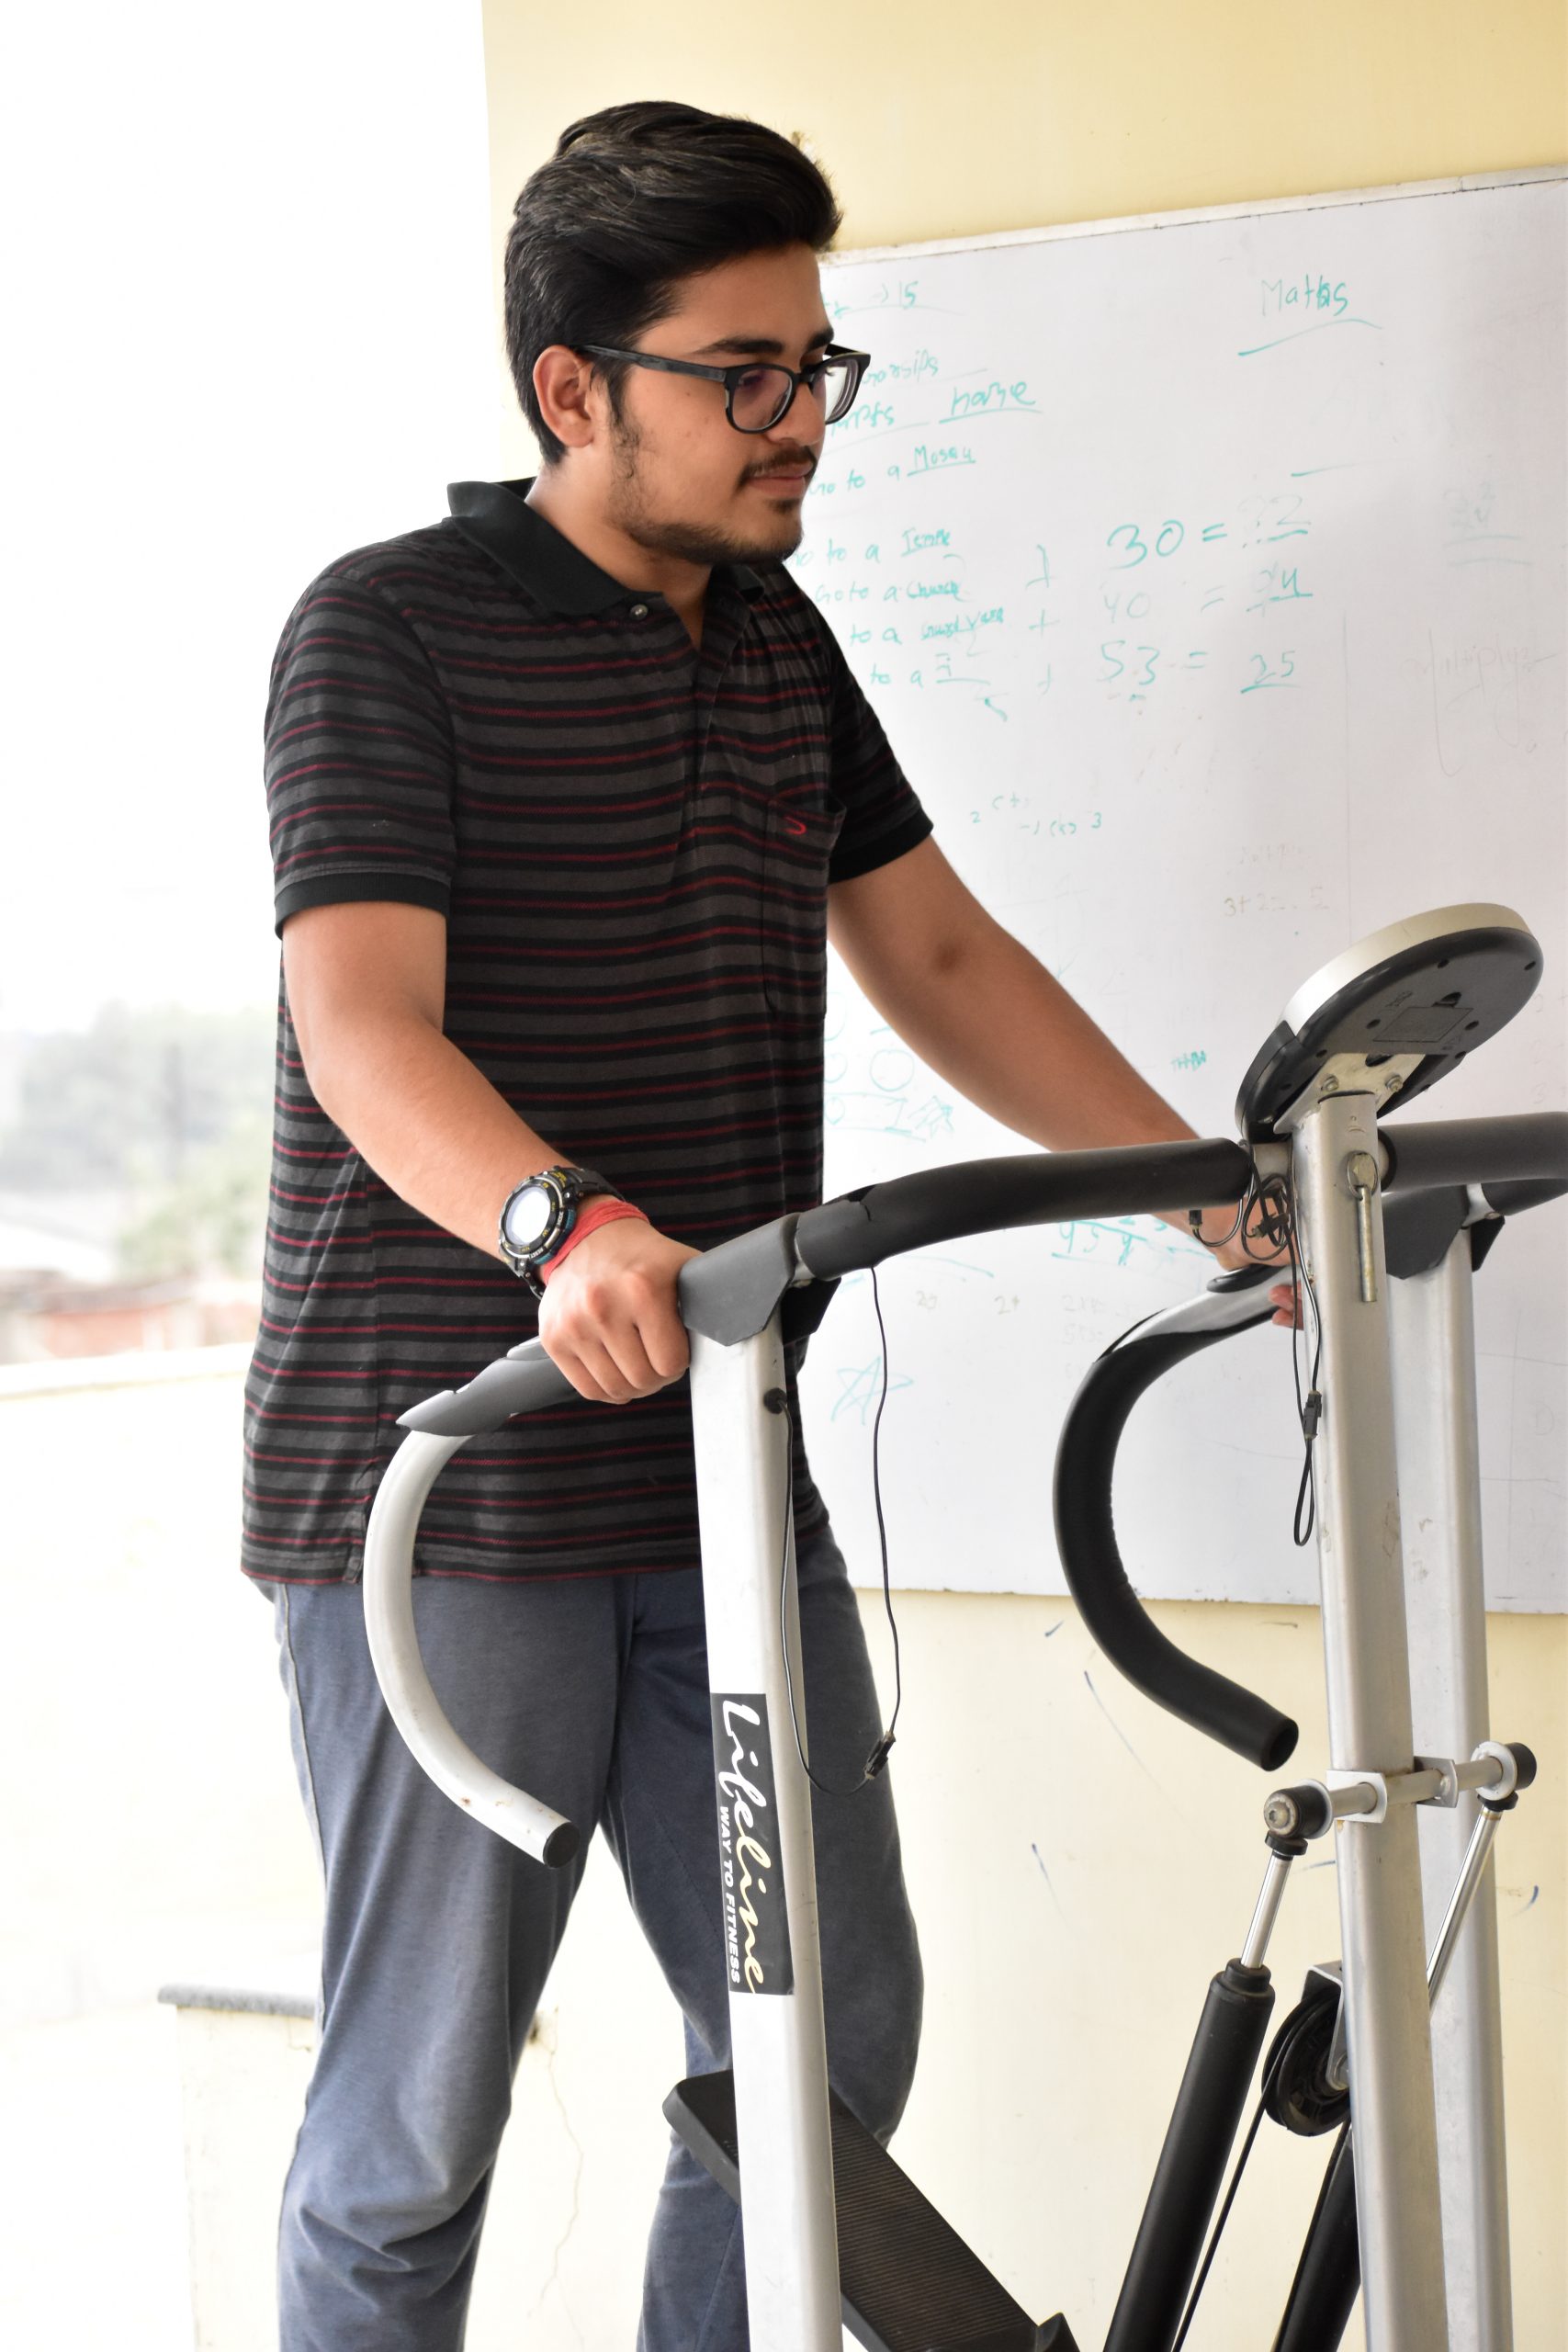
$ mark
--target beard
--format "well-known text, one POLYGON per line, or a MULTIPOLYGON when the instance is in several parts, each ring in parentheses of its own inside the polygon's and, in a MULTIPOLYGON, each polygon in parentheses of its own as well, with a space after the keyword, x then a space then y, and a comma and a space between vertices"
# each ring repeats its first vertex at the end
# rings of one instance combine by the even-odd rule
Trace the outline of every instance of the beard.
POLYGON ((639 463, 642 441, 635 424, 625 423, 612 429, 615 455, 610 484, 610 520, 629 538, 645 548, 704 568, 781 562, 795 552, 805 536, 801 511, 797 508, 788 528, 783 509, 772 531, 751 535, 723 530, 714 526, 657 517, 650 511, 639 463))

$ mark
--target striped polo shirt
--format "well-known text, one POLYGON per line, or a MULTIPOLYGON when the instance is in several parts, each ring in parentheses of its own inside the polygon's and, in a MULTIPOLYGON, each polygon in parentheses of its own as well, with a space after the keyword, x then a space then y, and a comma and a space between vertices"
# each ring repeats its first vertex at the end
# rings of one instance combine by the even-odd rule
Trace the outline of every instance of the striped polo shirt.
MULTIPOLYGON (((287 620, 273 666, 265 729, 277 926, 300 909, 346 900, 402 900, 446 919, 446 1033, 558 1157, 600 1170, 666 1234, 701 1250, 820 1199, 827 884, 867 872, 911 849, 931 827, 823 618, 781 564, 714 568, 699 650, 666 598, 622 586, 524 503, 532 480, 454 486, 446 519, 342 556, 311 581, 287 620)), ((261 1324, 246 1386, 243 1568, 256 1577, 322 1583, 358 1576, 368 1509, 403 1412, 537 1331, 536 1302, 502 1263, 443 1230, 389 1191, 313 1098, 280 985, 274 1140, 261 1324)), ((642 1572, 697 1564, 697 1518, 688 1382, 615 1408, 575 1398, 469 1442, 437 1480, 421 1522, 417 1570, 490 1578, 642 1572)), ((797 1432, 793 1493, 799 1536, 826 1521, 797 1432)), ((804 1343, 789 1345, 792 1393, 804 1343)))

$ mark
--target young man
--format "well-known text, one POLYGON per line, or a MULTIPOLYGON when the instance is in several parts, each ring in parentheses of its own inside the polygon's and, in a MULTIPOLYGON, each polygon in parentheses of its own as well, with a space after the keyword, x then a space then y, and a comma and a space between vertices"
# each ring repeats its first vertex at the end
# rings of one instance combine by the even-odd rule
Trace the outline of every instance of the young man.
MULTIPOLYGON (((457 1726, 489 1763, 605 1838, 683 2014, 693 2072, 728 2061, 695 1504, 676 1273, 688 1256, 820 1197, 824 936, 909 1046, 974 1102, 1043 1147, 1113 1146, 1191 1133, 956 877, 825 623, 780 565, 801 543, 803 495, 862 362, 832 345, 818 271, 840 221, 826 180, 789 141, 749 121, 643 103, 575 123, 520 196, 505 269, 510 361, 545 463, 535 481, 456 486, 448 518, 329 564, 289 616, 274 668, 266 740, 284 974, 266 1301, 249 1387, 246 1569, 272 1593, 297 1765, 327 1881, 318 2060, 283 2205, 278 2270, 285 2352, 442 2352, 459 2344, 485 2201, 517 2061, 581 1871, 541 1868, 457 1813, 414 1768, 382 1707, 367 1655, 358 1580, 366 1513, 402 1410, 536 1329, 583 1401, 529 1418, 454 1462, 423 1515, 415 1592, 423 1653, 457 1726)), ((891 2132, 908 2092, 919 2031, 920 1973, 887 1777, 815 1805, 828 2034, 834 2083, 874 2131, 891 2132)), ((659 2200, 647 2263, 642 2352, 735 2352, 747 2342, 739 2227, 729 2199, 676 2147, 659 2200)), ((881 1721, 845 1565, 799 1450, 793 1495, 814 1758, 829 1782, 854 1782, 881 1721)))

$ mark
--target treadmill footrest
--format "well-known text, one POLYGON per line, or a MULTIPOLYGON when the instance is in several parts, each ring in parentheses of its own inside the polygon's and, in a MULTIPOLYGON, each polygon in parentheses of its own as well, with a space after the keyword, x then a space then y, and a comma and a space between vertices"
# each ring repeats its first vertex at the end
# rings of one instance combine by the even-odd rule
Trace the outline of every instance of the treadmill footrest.
MULTIPOLYGON (((1077 2352, 1070 2331, 1061 2316, 1036 2325, 835 2093, 829 2093, 841 2301, 845 2325, 868 2352, 1077 2352)), ((732 2073, 727 2071, 685 2079, 664 2102, 665 2117, 712 2177, 739 2202, 739 2175, 732 2073)))

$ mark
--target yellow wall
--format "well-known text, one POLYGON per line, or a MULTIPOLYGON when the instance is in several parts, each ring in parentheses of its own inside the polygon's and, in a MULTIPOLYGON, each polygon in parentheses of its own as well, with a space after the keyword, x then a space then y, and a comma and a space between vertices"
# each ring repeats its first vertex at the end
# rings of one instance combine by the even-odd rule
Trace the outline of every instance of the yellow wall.
MULTIPOLYGON (((1562 0, 1011 0, 990 10, 954 0, 806 0, 770 8, 732 0, 651 7, 647 0, 598 0, 578 12, 517 0, 483 0, 497 267, 516 192, 570 120, 611 103, 654 96, 750 115, 802 138, 831 179, 846 216, 841 248, 979 234, 1066 222, 1568 161, 1568 12, 1562 0)), ((532 447, 503 372, 504 469, 533 471, 532 447)))

